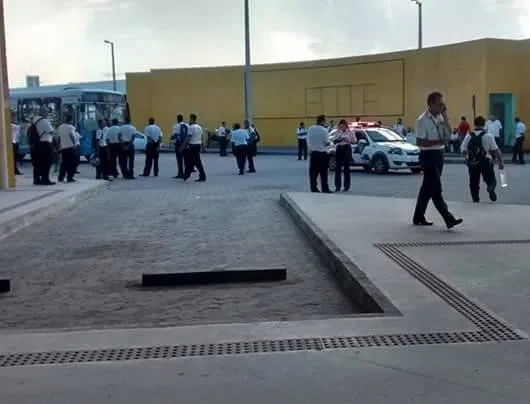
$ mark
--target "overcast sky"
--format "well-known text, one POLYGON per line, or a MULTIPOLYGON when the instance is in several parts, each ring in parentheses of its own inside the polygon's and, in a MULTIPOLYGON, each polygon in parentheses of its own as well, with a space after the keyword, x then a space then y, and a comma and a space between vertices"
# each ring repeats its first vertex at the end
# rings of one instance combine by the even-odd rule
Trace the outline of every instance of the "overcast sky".
MULTIPOLYGON (((119 76, 132 71, 146 71, 152 68, 240 64, 244 61, 243 0, 5 0, 9 75, 11 86, 24 85, 26 74, 40 75, 42 84, 111 79, 110 48, 102 42, 107 38, 116 44, 117 68, 119 76)), ((417 7, 408 0, 251 0, 252 63, 265 63, 347 56, 414 48, 417 44, 417 7)), ((530 37, 530 0, 424 0, 424 47, 486 37, 521 38, 530 37)))

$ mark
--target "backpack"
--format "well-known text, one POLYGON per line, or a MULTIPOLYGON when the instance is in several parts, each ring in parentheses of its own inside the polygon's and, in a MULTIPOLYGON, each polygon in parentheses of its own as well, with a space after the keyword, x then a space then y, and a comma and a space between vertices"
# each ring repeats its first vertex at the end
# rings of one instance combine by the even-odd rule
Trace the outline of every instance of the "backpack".
POLYGON ((189 129, 188 125, 184 124, 186 123, 181 123, 179 128, 179 132, 177 135, 176 139, 178 143, 183 143, 186 139, 188 135, 189 129))
POLYGON ((30 147, 34 147, 40 140, 40 136, 38 132, 37 125, 43 118, 39 118, 36 122, 32 122, 29 127, 27 133, 28 142, 30 147))
POLYGON ((477 134, 473 132, 470 134, 471 138, 467 147, 468 153, 468 165, 474 166, 479 165, 485 161, 487 157, 487 153, 483 146, 482 141, 482 137, 487 133, 484 130, 477 134))

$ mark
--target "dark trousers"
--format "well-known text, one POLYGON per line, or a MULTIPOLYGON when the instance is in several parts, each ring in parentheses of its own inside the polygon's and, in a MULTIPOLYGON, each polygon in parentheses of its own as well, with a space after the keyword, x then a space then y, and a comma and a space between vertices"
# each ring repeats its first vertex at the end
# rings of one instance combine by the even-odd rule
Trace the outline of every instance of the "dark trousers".
POLYGON ((99 160, 100 164, 96 166, 96 178, 99 179, 103 178, 107 179, 109 175, 113 175, 109 171, 110 153, 108 145, 103 147, 99 146, 97 150, 99 160))
POLYGON ((144 176, 149 176, 154 163, 154 176, 158 176, 159 172, 159 148, 160 142, 148 142, 146 146, 146 154, 145 165, 143 173, 144 176))
POLYGON ((197 168, 199 175, 199 180, 203 181, 206 180, 206 176, 205 172, 200 155, 201 151, 202 145, 198 144, 189 145, 188 151, 186 149, 185 156, 186 160, 185 165, 185 172, 184 179, 188 179, 191 175, 194 169, 197 168))
POLYGON ((236 158, 237 165, 239 172, 240 175, 244 174, 246 160, 247 158, 247 146, 245 145, 242 145, 238 146, 234 146, 234 154, 236 158))
POLYGON ((307 144, 307 140, 305 139, 298 139, 298 160, 301 160, 303 156, 304 160, 307 160, 308 153, 307 144))
POLYGON ((112 143, 107 147, 111 148, 109 150, 109 164, 108 169, 110 174, 116 178, 118 175, 118 161, 121 153, 120 144, 118 143, 112 143))
POLYGON ((342 175, 344 175, 344 190, 347 191, 350 189, 351 181, 350 162, 352 157, 351 155, 352 151, 350 145, 339 145, 336 149, 336 159, 335 182, 335 187, 337 191, 341 190, 342 175))
POLYGON ((177 177, 182 178, 183 178, 185 173, 184 164, 185 159, 184 158, 183 153, 180 152, 180 148, 182 144, 183 143, 176 143, 175 146, 175 152, 177 164, 177 177))
POLYGON ((327 152, 321 152, 313 151, 310 155, 309 171, 310 181, 310 188, 312 192, 318 192, 317 180, 320 176, 321 187, 323 192, 329 192, 328 177, 328 168, 329 160, 327 152))
POLYGON ((59 170, 58 181, 63 182, 66 175, 67 181, 73 181, 77 166, 77 155, 75 147, 72 147, 61 150, 61 162, 59 170))
POLYGON ((20 173, 18 168, 19 154, 19 144, 17 143, 13 143, 13 156, 14 170, 15 174, 19 174, 20 173))
POLYGON ((118 157, 121 174, 125 178, 130 178, 134 175, 133 171, 130 171, 131 161, 131 150, 132 152, 132 165, 134 168, 134 150, 129 142, 125 142, 120 145, 119 159, 118 157))
POLYGON ((51 182, 49 176, 53 158, 53 147, 51 143, 47 142, 39 142, 35 144, 32 154, 32 160, 34 176, 34 183, 38 184, 41 183, 47 183, 51 182))
POLYGON ((495 137, 495 139, 496 143, 499 148, 501 152, 501 154, 504 147, 504 138, 502 134, 498 137, 495 137))
POLYGON ((478 202, 480 199, 479 195, 480 187, 480 180, 481 176, 486 184, 488 192, 493 192, 496 187, 496 181, 493 162, 489 159, 485 159, 482 163, 475 165, 468 165, 469 177, 469 186, 472 198, 473 201, 478 202))
POLYGON ((517 137, 513 148, 512 158, 512 162, 514 163, 518 160, 520 164, 525 164, 524 155, 523 145, 524 141, 524 137, 522 136, 518 138, 517 137))
POLYGON ((420 162, 423 172, 423 181, 417 198, 417 202, 413 219, 414 223, 425 221, 425 214, 429 201, 432 200, 434 205, 446 223, 448 224, 455 220, 453 215, 449 212, 448 207, 442 195, 442 188, 441 177, 443 168, 444 158, 442 150, 428 150, 420 152, 420 162))
POLYGON ((254 162, 254 158, 256 155, 256 145, 254 144, 248 144, 246 148, 246 152, 248 164, 248 172, 252 173, 256 172, 254 162))
POLYGON ((129 178, 133 178, 134 176, 135 160, 135 150, 134 143, 129 141, 128 145, 125 150, 126 154, 127 164, 127 169, 129 176, 129 178))
POLYGON ((76 173, 78 171, 78 167, 80 163, 80 146, 76 146, 75 150, 76 156, 75 165, 75 169, 76 173))
POLYGON ((227 156, 227 141, 226 136, 221 136, 223 137, 219 137, 220 155, 221 156, 227 156))

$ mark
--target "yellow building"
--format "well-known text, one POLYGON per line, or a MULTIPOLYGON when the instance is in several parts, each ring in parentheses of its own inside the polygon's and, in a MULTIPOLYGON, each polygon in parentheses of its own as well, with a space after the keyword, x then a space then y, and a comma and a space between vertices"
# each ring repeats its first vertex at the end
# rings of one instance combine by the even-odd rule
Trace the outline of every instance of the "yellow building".
MULTIPOLYGON (((472 118, 475 106, 476 113, 487 116, 494 112, 505 124, 505 138, 509 141, 513 131, 515 115, 530 121, 530 86, 527 82, 526 75, 530 66, 530 40, 512 40, 485 39, 427 49, 357 57, 294 63, 253 66, 253 120, 260 132, 263 146, 295 146, 295 131, 300 121, 312 123, 317 115, 323 113, 330 119, 361 117, 365 119, 379 120, 392 125, 398 117, 402 117, 406 125, 413 126, 415 120, 425 107, 426 95, 436 89, 444 93, 453 125, 457 125, 461 116, 472 118)), ((175 121, 177 114, 197 113, 203 126, 213 131, 223 120, 229 124, 244 120, 243 77, 243 66, 227 67, 179 69, 154 69, 147 73, 127 73, 127 91, 133 122, 141 126, 150 117, 155 117, 166 133, 175 121)))

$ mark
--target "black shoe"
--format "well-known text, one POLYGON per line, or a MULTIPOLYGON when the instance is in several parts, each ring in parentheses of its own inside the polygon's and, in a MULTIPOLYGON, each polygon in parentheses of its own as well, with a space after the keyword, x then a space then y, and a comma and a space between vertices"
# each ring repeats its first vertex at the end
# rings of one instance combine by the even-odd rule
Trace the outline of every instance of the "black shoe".
POLYGON ((244 175, 244 172, 239 172, 238 175, 244 175))
POLYGON ((100 180, 103 178, 100 176, 96 176, 96 180, 100 180))
POLYGON ((328 189, 329 190, 325 190, 321 192, 323 193, 330 194, 333 194, 333 191, 332 191, 328 189))
POLYGON ((416 226, 433 226, 433 222, 428 221, 424 219, 423 220, 413 221, 413 225, 416 226))
POLYGON ((460 219, 454 219, 447 223, 447 227, 448 229, 452 229, 452 228, 461 224, 462 222, 463 224, 463 219, 459 218, 460 219))
POLYGON ((343 192, 349 192, 349 188, 345 188, 344 190, 343 188, 343 192))
POLYGON ((77 171, 76 170, 75 174, 81 174, 81 172, 77 171))
POLYGON ((194 181, 196 182, 206 182, 206 178, 200 178, 196 180, 194 181))
POLYGON ((56 182, 48 181, 44 181, 39 184, 41 185, 47 186, 56 185, 56 182))
POLYGON ((320 190, 316 189, 311 190, 312 193, 320 193, 320 190))
POLYGON ((495 191, 496 190, 491 190, 489 193, 489 197, 492 202, 496 202, 497 200, 497 195, 495 191))
POLYGON ((66 181, 69 183, 73 183, 78 181, 74 179, 70 179, 66 181))
POLYGON ((23 173, 18 170, 15 172, 15 175, 23 175, 23 173))
POLYGON ((149 177, 149 175, 147 174, 141 174, 140 177, 149 177))
POLYGON ((154 174, 154 177, 158 177, 158 174, 154 174))
POLYGON ((111 178, 107 177, 103 177, 103 180, 106 181, 112 182, 113 180, 111 178))

